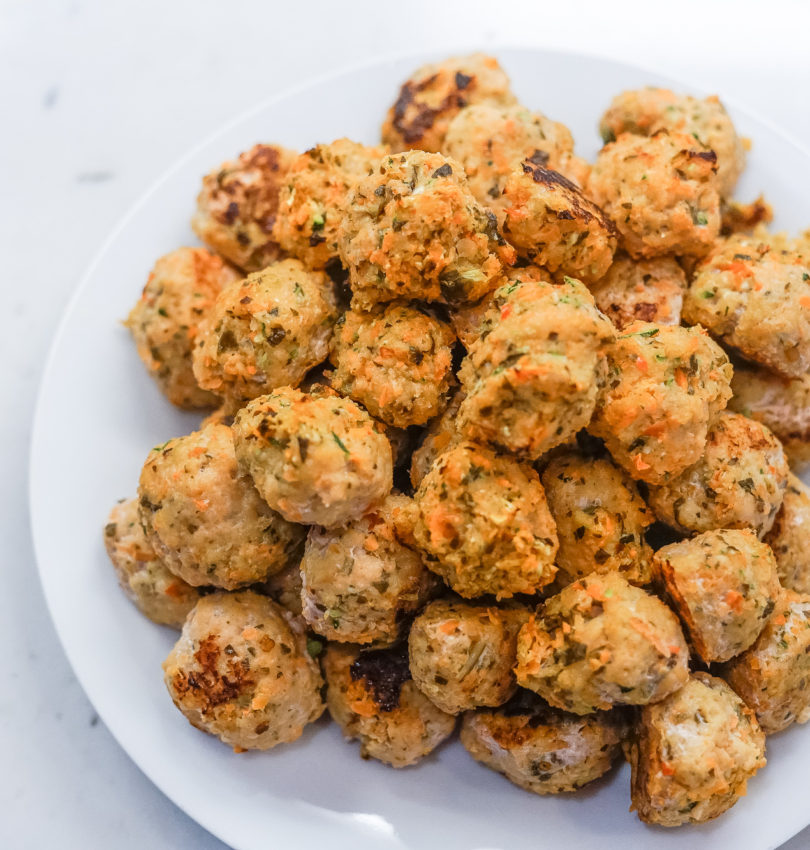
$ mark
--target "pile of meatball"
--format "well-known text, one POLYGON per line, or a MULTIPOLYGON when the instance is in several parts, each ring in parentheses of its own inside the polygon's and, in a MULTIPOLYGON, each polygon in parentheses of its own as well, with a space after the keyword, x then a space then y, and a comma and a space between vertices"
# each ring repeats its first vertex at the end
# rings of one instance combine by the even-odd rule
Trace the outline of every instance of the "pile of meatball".
POLYGON ((600 120, 604 146, 592 164, 578 157, 568 128, 518 103, 497 60, 476 54, 421 68, 401 86, 374 147, 343 138, 301 153, 261 143, 205 175, 191 226, 206 247, 183 247, 158 260, 127 323, 145 365, 172 404, 208 411, 198 430, 152 448, 144 463, 135 498, 116 504, 105 528, 106 546, 124 591, 149 619, 182 631, 163 666, 168 694, 189 722, 241 752, 293 741, 326 710, 363 756, 400 768, 425 758, 460 727, 460 741, 474 759, 536 795, 571 792, 603 776, 622 756, 630 762, 632 807, 643 821, 669 826, 706 821, 730 809, 765 762, 766 736, 810 719, 810 492, 794 473, 810 453, 810 237, 768 233, 769 205, 732 199, 747 149, 720 102, 650 88, 618 94, 600 120))

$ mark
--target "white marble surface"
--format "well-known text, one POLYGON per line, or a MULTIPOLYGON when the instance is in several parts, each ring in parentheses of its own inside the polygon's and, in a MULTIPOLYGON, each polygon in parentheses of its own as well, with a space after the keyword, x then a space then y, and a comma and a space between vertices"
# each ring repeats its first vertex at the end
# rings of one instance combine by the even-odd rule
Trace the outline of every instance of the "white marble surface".
MULTIPOLYGON (((412 0, 397 5, 360 1, 292 3, 143 0, 0 0, 0 160, 5 163, 0 218, 4 273, 0 303, 8 320, 0 341, 0 448, 0 538, 3 542, 4 587, 0 595, 0 640, 5 658, 0 701, 0 848, 100 847, 212 850, 225 847, 177 810, 139 772, 101 724, 71 673, 49 620, 34 567, 26 505, 27 446, 36 389, 48 345, 68 297, 108 231, 146 187, 185 150, 239 112, 286 86, 372 56, 417 49, 532 44, 598 53, 639 63, 746 103, 810 146, 810 55, 807 48, 810 6, 801 0, 758 2, 601 2, 557 3, 412 0)), ((792 850, 810 847, 809 829, 784 846, 792 850)), ((81 410, 65 410, 65 416, 81 416, 81 410)))

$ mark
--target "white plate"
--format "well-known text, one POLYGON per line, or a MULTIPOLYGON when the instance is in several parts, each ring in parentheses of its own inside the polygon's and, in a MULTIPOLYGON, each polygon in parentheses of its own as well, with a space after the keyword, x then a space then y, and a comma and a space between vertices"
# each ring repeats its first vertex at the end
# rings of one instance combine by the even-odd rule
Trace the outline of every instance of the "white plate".
MULTIPOLYGON (((356 744, 344 744, 336 726, 322 721, 309 729, 298 743, 265 753, 233 754, 226 746, 192 728, 171 703, 163 685, 160 664, 172 644, 174 634, 144 620, 119 591, 102 546, 102 525, 115 499, 133 494, 143 459, 152 446, 193 429, 200 417, 178 413, 163 399, 138 360, 128 334, 121 324, 158 255, 194 241, 188 225, 201 176, 221 161, 258 141, 275 141, 298 149, 345 135, 371 143, 401 81, 422 62, 441 57, 421 55, 332 76, 264 104, 191 152, 146 195, 115 231, 88 272, 58 331, 42 384, 33 435, 30 492, 34 539, 41 577, 51 614, 71 664, 102 719, 135 762, 172 800, 207 829, 240 850, 289 847, 370 850, 442 846, 443 850, 558 847, 689 848, 699 839, 718 847, 755 850, 776 846, 810 822, 805 788, 810 752, 810 729, 795 728, 768 741, 769 766, 752 781, 748 797, 716 823, 673 831, 643 827, 629 811, 628 768, 576 795, 542 798, 524 792, 472 761, 456 741, 414 768, 397 771, 359 758, 356 744)), ((570 125, 581 154, 592 159, 599 144, 595 123, 615 92, 648 84, 674 85, 653 74, 602 59, 547 51, 503 50, 498 53, 522 102, 570 125)), ((810 201, 800 177, 810 169, 810 158, 794 142, 740 108, 731 110, 739 130, 756 142, 738 196, 749 199, 764 190, 778 213, 776 225, 793 229, 810 224, 810 201)))

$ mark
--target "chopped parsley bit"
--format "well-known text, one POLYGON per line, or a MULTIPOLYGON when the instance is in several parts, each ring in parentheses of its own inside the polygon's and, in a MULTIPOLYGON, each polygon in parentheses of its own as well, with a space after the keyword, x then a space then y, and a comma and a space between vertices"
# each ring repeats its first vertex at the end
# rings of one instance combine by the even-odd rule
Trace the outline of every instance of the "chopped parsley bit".
POLYGON ((643 337, 651 337, 656 336, 659 332, 659 328, 654 328, 640 333, 639 335, 643 337))
POLYGON ((312 230, 323 230, 325 223, 325 217, 322 213, 318 213, 312 217, 312 230))
POLYGON ((304 300, 305 294, 303 289, 298 282, 294 282, 294 291, 297 297, 304 300))
POLYGON ((168 317, 168 312, 162 307, 158 309, 157 313, 163 317, 168 317))
POLYGON ((323 642, 317 639, 309 638, 306 645, 307 651, 310 656, 314 658, 318 657, 323 650, 323 642))
POLYGON ((168 440, 162 444, 153 447, 152 451, 158 452, 163 451, 166 447, 171 441, 171 440, 172 439, 168 440))
POLYGON ((701 292, 701 297, 705 299, 713 298, 715 294, 715 292, 713 291, 705 290, 701 292))
POLYGON ((350 456, 350 452, 340 438, 335 432, 331 432, 332 436, 334 440, 343 452, 348 456, 350 456))
POLYGON ((802 279, 803 281, 807 281, 810 280, 810 274, 809 274, 805 272, 805 273, 802 274, 802 279))
POLYGON ((708 224, 708 220, 707 216, 702 210, 696 213, 694 221, 697 225, 704 226, 708 224))

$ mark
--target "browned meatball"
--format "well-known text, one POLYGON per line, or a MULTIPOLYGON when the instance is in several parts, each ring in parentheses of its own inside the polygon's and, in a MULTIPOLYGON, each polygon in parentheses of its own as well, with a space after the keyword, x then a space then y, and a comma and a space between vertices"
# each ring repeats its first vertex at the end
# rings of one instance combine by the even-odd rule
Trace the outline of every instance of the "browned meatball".
POLYGON ((773 526, 764 539, 770 546, 776 559, 779 579, 783 587, 803 594, 810 594, 810 488, 790 473, 781 508, 776 516, 773 526))

